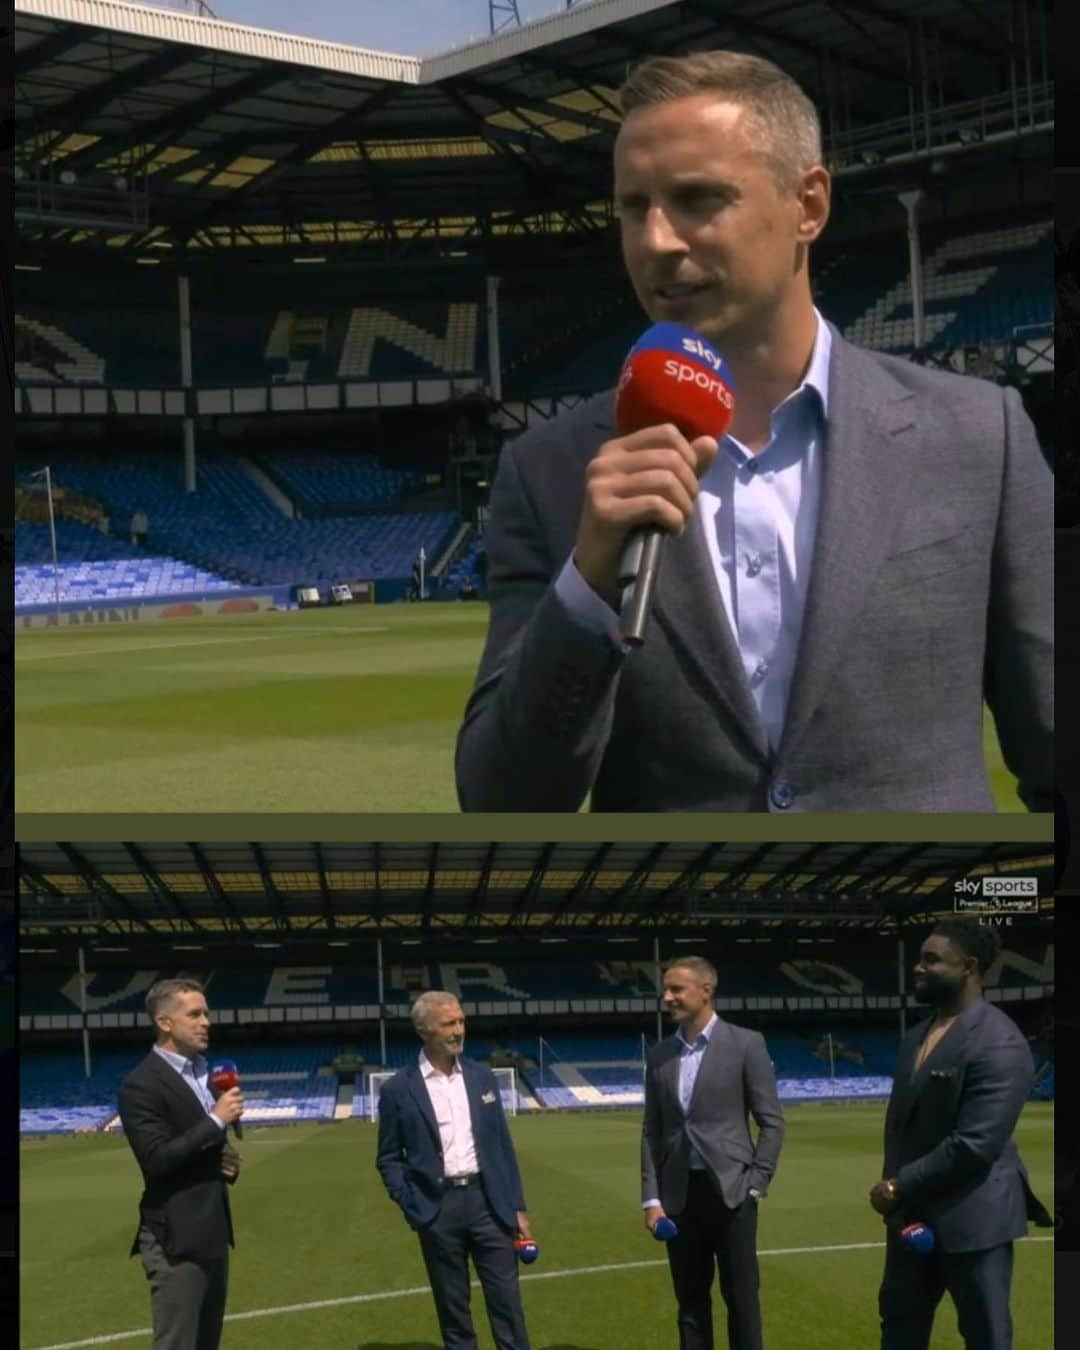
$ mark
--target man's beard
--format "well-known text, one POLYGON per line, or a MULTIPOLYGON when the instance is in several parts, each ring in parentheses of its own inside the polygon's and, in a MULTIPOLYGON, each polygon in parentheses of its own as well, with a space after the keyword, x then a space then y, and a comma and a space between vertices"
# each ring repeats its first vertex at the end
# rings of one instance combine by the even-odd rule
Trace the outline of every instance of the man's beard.
POLYGON ((916 987, 916 995, 922 1003, 936 1007, 955 1001, 960 992, 960 987, 948 983, 932 981, 926 981, 916 987))

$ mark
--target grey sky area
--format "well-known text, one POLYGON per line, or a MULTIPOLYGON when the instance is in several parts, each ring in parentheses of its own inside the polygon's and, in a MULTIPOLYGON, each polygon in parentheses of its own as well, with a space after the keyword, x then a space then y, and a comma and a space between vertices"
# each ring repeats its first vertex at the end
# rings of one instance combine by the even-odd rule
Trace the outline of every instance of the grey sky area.
MULTIPOLYGON (((298 6, 294 0, 209 0, 210 7, 218 18, 255 27, 409 55, 426 55, 488 36, 489 30, 489 0, 307 0, 298 6)), ((518 0, 518 11, 523 24, 565 10, 565 0, 518 0)), ((175 7, 188 7, 179 0, 170 0, 175 7)), ((498 15, 500 22, 510 16, 505 12, 498 15)))

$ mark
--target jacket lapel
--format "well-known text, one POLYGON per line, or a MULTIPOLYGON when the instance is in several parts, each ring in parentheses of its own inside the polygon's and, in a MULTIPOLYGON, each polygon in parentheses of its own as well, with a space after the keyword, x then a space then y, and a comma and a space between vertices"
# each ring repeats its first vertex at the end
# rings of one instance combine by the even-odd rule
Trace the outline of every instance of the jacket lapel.
POLYGON ((692 1114, 702 1088, 702 1083, 714 1060, 724 1053, 723 1047, 730 1038, 729 1028, 723 1020, 718 1019, 707 1042, 694 1083, 688 1107, 687 1115, 692 1114))
POLYGON ((184 1080, 182 1076, 156 1052, 151 1051, 148 1057, 148 1067, 162 1085, 164 1089, 184 1112, 193 1118, 207 1114, 200 1100, 184 1080))
POLYGON ((659 624, 685 666, 692 668, 709 687, 714 700, 727 711, 732 732, 746 742, 752 753, 765 762, 769 755, 768 741, 719 589, 705 537, 703 516, 696 511, 683 535, 666 539, 655 595, 653 619, 659 624))
POLYGON ((677 1037, 673 1036, 667 1042, 667 1057, 661 1065, 659 1071, 659 1076, 662 1087, 668 1092, 676 1110, 682 1115, 681 1105, 679 1098, 679 1069, 681 1054, 677 1037))
POLYGON ((948 1030, 914 1075, 910 1072, 919 1048, 925 1038, 920 1037, 915 1044, 914 1051, 905 1072, 908 1089, 908 1095, 903 1120, 907 1119, 929 1081, 931 1072, 955 1066, 961 1056, 968 1037, 982 1017, 986 1004, 981 998, 963 1012, 948 1030))
MULTIPOLYGON (((697 680, 707 684, 714 700, 728 712, 732 734, 740 736, 760 759, 768 760, 768 742, 715 577, 700 515, 696 511, 682 536, 665 538, 653 604, 652 621, 659 625, 686 667, 692 669, 697 680)), ((593 424, 606 438, 614 435, 614 398, 593 424)))
POLYGON ((441 1149, 441 1139, 438 1126, 419 1064, 409 1066, 408 1088, 411 1094, 431 1132, 437 1147, 441 1149))
POLYGON ((821 503, 799 649, 779 755, 792 751, 825 693, 832 673, 847 646, 867 591, 888 548, 893 524, 904 508, 912 468, 909 453, 915 429, 916 404, 913 396, 867 354, 844 341, 834 328, 830 376, 828 427, 823 458, 821 503))

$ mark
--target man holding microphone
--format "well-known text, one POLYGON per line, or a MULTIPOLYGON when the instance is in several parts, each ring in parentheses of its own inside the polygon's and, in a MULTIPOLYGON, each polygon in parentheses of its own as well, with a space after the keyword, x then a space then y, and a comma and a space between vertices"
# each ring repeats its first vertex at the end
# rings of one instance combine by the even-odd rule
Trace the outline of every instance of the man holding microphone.
POLYGON ((227 1186, 236 1182, 242 1157, 226 1140, 227 1126, 237 1127, 245 1105, 239 1087, 229 1088, 214 1100, 205 1053, 208 1047, 210 1019, 203 987, 191 978, 158 980, 147 993, 146 1006, 157 1036, 153 1048, 122 1082, 118 1109, 126 1135, 143 1175, 145 1187, 140 1203, 140 1221, 130 1255, 140 1254, 150 1286, 155 1350, 218 1350, 226 1301, 229 1248, 234 1242, 227 1186))
POLYGON ((773 1069, 762 1035, 721 1021, 712 1008, 718 975, 710 962, 698 956, 672 960, 664 969, 662 1003, 678 1027, 675 1035, 656 1045, 647 1058, 642 1146, 642 1193, 646 1227, 657 1236, 667 1235, 667 1250, 677 1303, 680 1350, 714 1350, 711 1289, 716 1269, 726 1307, 729 1350, 763 1350, 756 1240, 758 1206, 776 1169, 785 1129, 773 1069), (756 1144, 752 1141, 747 1122, 750 1113, 759 1127, 756 1144))
POLYGON ((1050 473, 1016 390, 855 346, 815 308, 808 261, 831 213, 831 189, 816 110, 799 86, 773 63, 742 52, 714 51, 646 60, 619 90, 624 118, 614 145, 614 189, 626 273, 651 325, 629 355, 619 385, 530 430, 503 449, 492 491, 487 537, 491 614, 486 646, 459 735, 456 766, 459 803, 468 811, 577 811, 587 797, 594 811, 993 811, 982 741, 984 702, 993 714, 1004 758, 1028 810, 1052 809, 1053 765, 1050 473), (638 626, 643 574, 628 558, 642 534, 663 551, 645 635, 638 626))

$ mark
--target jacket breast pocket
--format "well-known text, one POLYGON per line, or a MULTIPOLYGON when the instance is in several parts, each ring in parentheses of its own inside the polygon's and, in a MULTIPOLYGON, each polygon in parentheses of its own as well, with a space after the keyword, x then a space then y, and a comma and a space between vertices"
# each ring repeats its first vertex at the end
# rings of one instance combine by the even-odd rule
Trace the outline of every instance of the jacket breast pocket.
POLYGON ((928 583, 970 565, 976 561, 975 539, 971 529, 964 528, 956 532, 925 542, 899 547, 884 559, 878 577, 878 585, 890 591, 898 591, 928 583))

